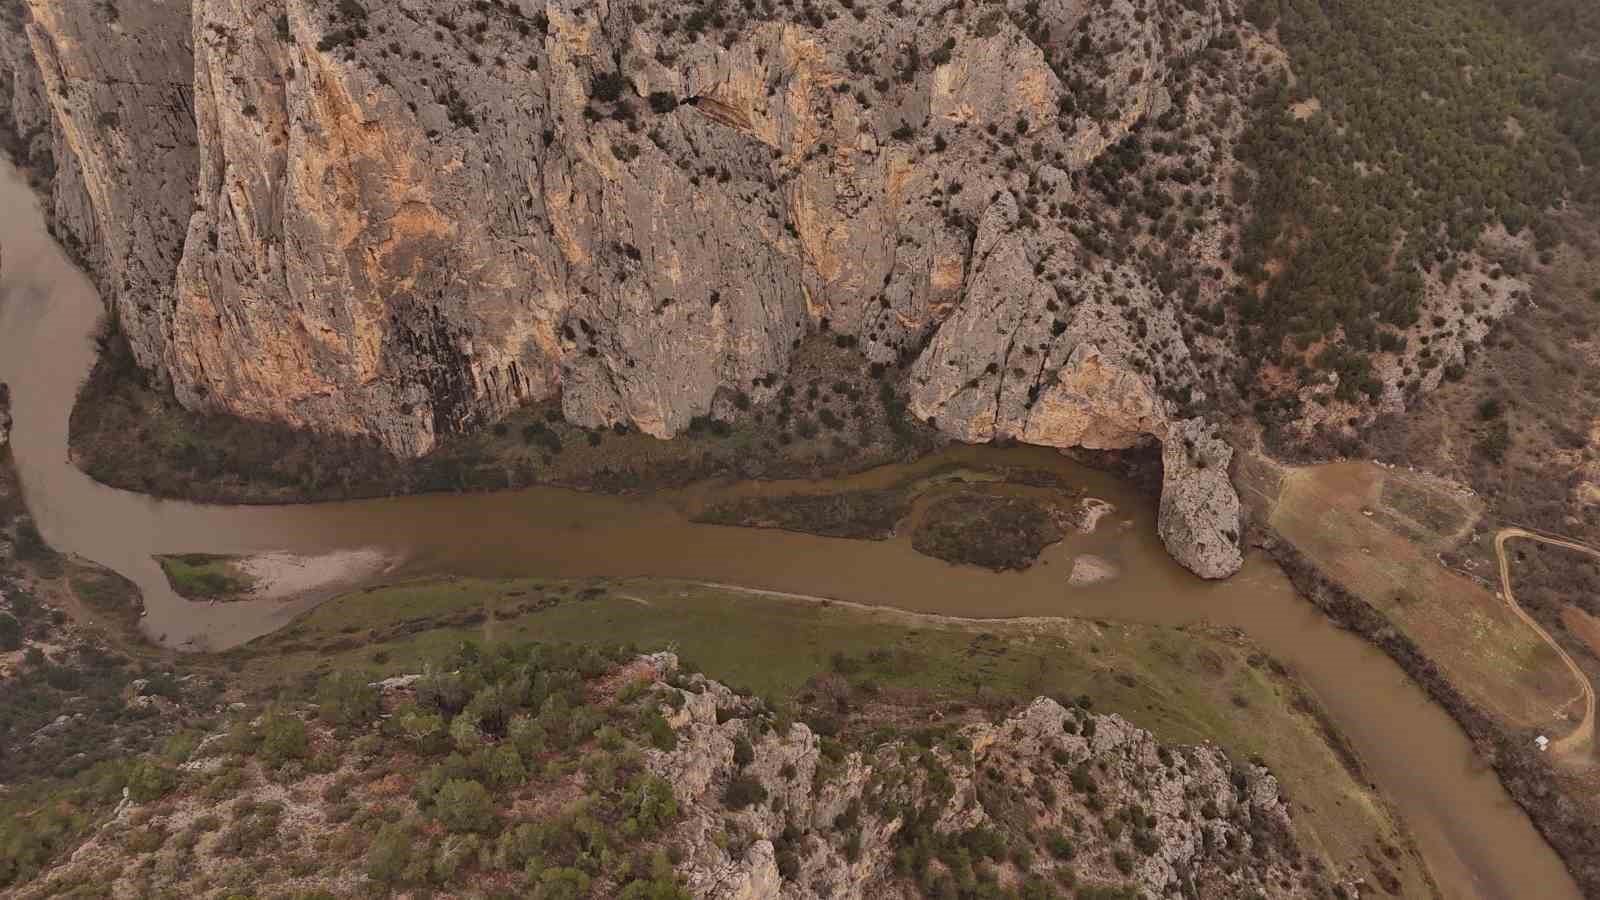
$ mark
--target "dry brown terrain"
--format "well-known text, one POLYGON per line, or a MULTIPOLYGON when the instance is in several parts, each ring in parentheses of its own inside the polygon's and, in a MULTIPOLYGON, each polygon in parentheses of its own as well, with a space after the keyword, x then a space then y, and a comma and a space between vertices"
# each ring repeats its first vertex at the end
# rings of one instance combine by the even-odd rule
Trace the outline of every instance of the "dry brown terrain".
POLYGON ((1583 714, 1582 691, 1556 652, 1484 584, 1442 565, 1436 556, 1472 527, 1477 515, 1472 497, 1426 476, 1369 464, 1347 463, 1293 469, 1288 473, 1268 523, 1328 575, 1384 614, 1442 668, 1453 683, 1487 711, 1514 727, 1550 727, 1565 733, 1583 714))

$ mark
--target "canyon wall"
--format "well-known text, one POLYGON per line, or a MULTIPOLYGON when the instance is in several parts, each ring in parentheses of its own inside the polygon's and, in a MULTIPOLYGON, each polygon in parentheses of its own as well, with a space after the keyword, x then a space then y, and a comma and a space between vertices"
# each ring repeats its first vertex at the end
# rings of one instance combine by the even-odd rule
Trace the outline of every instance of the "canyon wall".
POLYGON ((486 425, 520 404, 558 395, 566 418, 587 427, 627 424, 665 439, 709 411, 720 390, 765 400, 802 335, 824 328, 853 340, 870 362, 897 365, 911 411, 957 439, 1112 449, 1161 442, 1169 448, 1162 531, 1179 560, 1209 578, 1237 570, 1239 518, 1225 466, 1193 466, 1197 412, 1216 383, 1204 360, 1226 349, 1187 321, 1231 285, 1221 249, 1234 223, 1213 215, 1107 254, 1088 174, 1126 155, 1135 128, 1158 122, 1174 164, 1226 174, 1242 117, 1216 100, 1237 93, 1250 64, 1243 53, 1220 61, 1222 76, 1196 77, 1190 63, 1216 39, 1248 32, 1227 0, 1174 4, 1137 0, 929 4, 859 0, 846 9, 724 3, 627 4, 581 0, 168 0, 149 2, 27 0, 5 25, 0 58, 14 151, 49 176, 55 232, 92 268, 136 355, 187 407, 378 439, 398 455, 425 454, 442 436, 486 425), (1180 297, 1170 266, 1213 271, 1197 293, 1180 297))

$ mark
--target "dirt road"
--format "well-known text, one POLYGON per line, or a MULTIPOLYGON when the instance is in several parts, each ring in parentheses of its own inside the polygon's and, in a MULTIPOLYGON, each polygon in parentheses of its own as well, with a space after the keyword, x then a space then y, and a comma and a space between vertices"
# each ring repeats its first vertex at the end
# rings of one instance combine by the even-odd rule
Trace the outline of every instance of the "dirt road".
POLYGON ((1584 718, 1573 732, 1551 744, 1555 752, 1562 755, 1593 752, 1596 701, 1594 688, 1586 674, 1552 636, 1519 605, 1514 596, 1505 544, 1511 538, 1521 538, 1574 550, 1600 558, 1600 551, 1586 545, 1529 531, 1521 528, 1511 527, 1496 532, 1495 545, 1502 585, 1503 597, 1514 613, 1554 649, 1581 685, 1585 703, 1584 718))

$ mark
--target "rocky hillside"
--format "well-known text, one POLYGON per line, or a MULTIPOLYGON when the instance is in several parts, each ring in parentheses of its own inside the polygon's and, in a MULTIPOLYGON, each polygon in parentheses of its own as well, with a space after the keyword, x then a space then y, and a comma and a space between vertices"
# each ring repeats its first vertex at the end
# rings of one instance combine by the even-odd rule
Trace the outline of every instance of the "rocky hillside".
POLYGON ((372 439, 408 457, 533 401, 557 396, 567 421, 589 429, 624 424, 666 438, 741 398, 768 403, 803 335, 828 330, 891 374, 913 414, 956 439, 1112 449, 1161 441, 1167 469, 1161 528, 1177 557, 1204 576, 1237 569, 1238 505, 1225 475, 1230 453, 1199 418, 1253 398, 1258 416, 1301 435, 1342 432, 1453 376, 1496 319, 1530 297, 1507 261, 1532 252, 1524 228, 1561 188, 1550 116, 1516 87, 1544 75, 1498 19, 1441 8, 1442 33, 1350 3, 1327 12, 1302 2, 1088 0, 594 3, 571 0, 174 0, 162 3, 23 1, 6 6, 0 65, 13 150, 48 181, 55 230, 94 270, 136 357, 187 407, 372 439), (1469 131, 1487 138, 1468 155, 1439 142, 1469 131), (1483 61, 1474 72, 1440 63, 1458 52, 1483 61))
POLYGON ((971 720, 880 730, 880 739, 853 749, 700 675, 683 674, 671 653, 630 659, 569 647, 523 645, 472 659, 458 673, 400 677, 370 686, 336 673, 324 678, 315 707, 272 710, 147 762, 114 814, 84 845, 20 896, 93 883, 117 896, 224 896, 243 888, 308 896, 355 896, 386 888, 494 896, 675 898, 950 897, 1300 897, 1353 889, 1304 870, 1273 776, 1207 747, 1165 747, 1125 721, 1041 699, 999 721, 971 720))

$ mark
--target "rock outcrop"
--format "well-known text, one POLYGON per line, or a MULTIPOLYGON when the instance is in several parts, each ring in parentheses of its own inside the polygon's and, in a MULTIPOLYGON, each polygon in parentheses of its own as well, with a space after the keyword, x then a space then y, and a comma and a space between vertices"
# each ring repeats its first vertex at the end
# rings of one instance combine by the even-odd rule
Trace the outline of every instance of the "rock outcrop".
POLYGON ((1162 447, 1163 483, 1158 516, 1158 530, 1169 552, 1190 570, 1206 578, 1223 578, 1241 568, 1241 506, 1228 474, 1234 450, 1214 434, 1214 429, 1199 419, 1192 419, 1174 423, 1162 447))
MULTIPOLYGON (((1137 129, 1201 133, 1150 145, 1183 185, 1216 186, 1204 170, 1226 170, 1242 117, 1220 101, 1229 79, 1194 78, 1192 64, 1212 40, 1240 30, 1231 0, 1178 4, 1057 0, 967 8, 859 0, 847 10, 680 2, 644 6, 564 0, 186 0, 78 5, 29 0, 0 43, 14 144, 25 159, 51 165, 55 230, 89 261, 140 362, 161 375, 186 407, 375 438, 399 455, 425 454, 443 435, 485 425, 520 404, 559 395, 565 416, 586 427, 626 424, 669 438, 734 390, 763 402, 801 335, 826 327, 876 362, 906 364, 910 408, 959 440, 1015 439, 1056 447, 1121 448, 1168 438, 1215 389, 1191 350, 1216 344, 1184 323, 1229 288, 1227 217, 1192 212, 1182 228, 1108 234, 1090 210, 1112 201, 1102 173, 1145 153, 1137 129), (1211 273, 1181 298, 1171 261, 1211 273)), ((1163 507, 1163 535, 1202 542, 1237 525, 1192 518, 1227 508, 1231 487, 1214 476, 1163 507)), ((1175 546, 1174 554, 1209 577, 1228 573, 1226 553, 1175 546)))
MULTIPOLYGON (((1213 747, 1162 747, 1149 733, 1114 715, 1094 715, 1042 698, 997 724, 971 724, 930 746, 898 739, 868 752, 842 752, 801 724, 763 733, 757 704, 697 675, 670 681, 683 700, 671 721, 679 736, 675 750, 651 752, 646 764, 673 785, 684 816, 674 831, 687 853, 677 869, 692 896, 723 899, 901 896, 906 877, 922 876, 922 890, 936 895, 940 879, 969 877, 948 867, 957 857, 1013 887, 1032 879, 1059 883, 1069 868, 1079 883, 1132 888, 1141 897, 1292 897, 1317 895, 1300 863, 1288 811, 1273 777, 1261 766, 1238 767, 1213 747), (938 846, 965 848, 947 856, 938 846)), ((658 653, 656 663, 669 672, 676 660, 658 653)))

